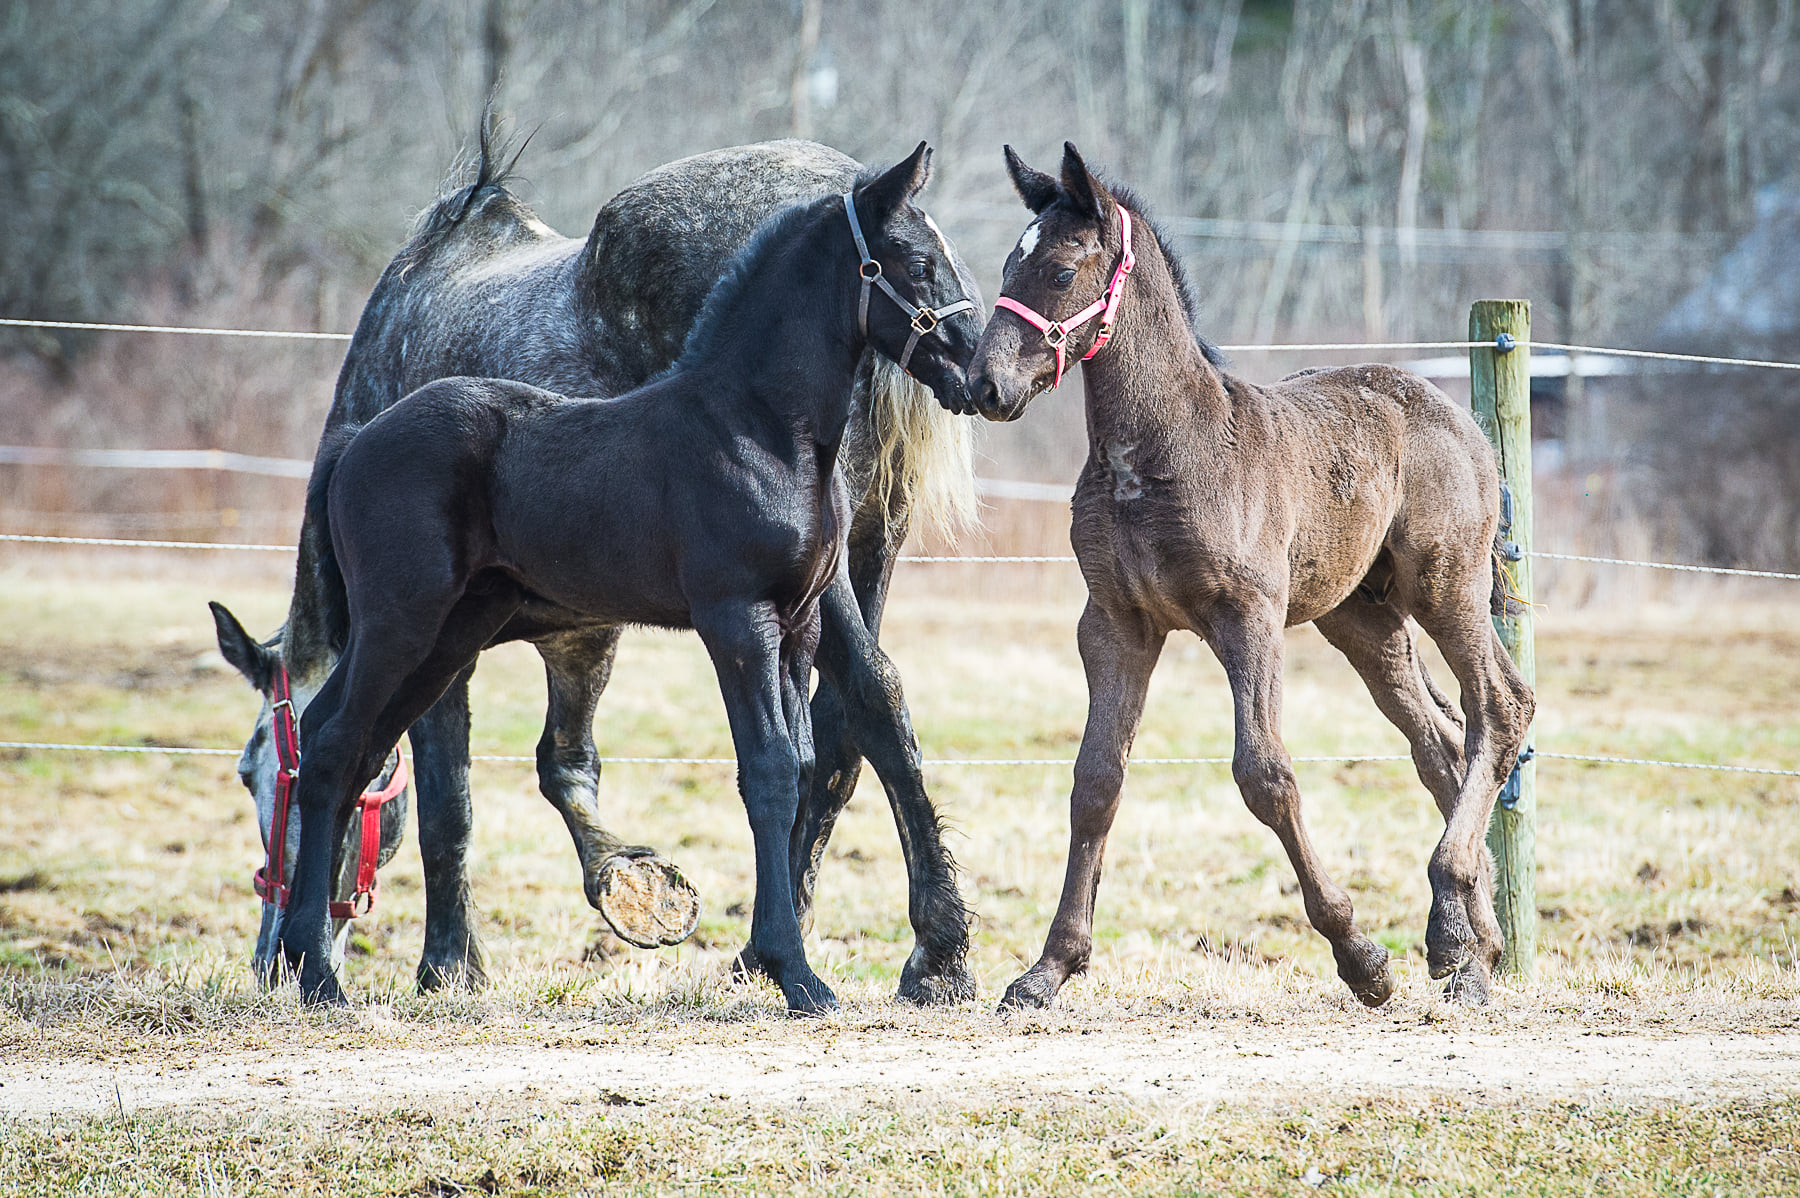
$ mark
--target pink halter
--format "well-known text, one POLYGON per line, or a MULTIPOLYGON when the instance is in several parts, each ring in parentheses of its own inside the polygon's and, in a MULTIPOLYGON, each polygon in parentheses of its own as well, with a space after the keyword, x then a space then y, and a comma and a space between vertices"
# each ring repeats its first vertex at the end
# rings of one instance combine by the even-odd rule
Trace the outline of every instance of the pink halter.
POLYGON ((1109 341, 1126 279, 1136 263, 1132 247, 1132 220, 1124 205, 1115 204, 1120 220, 1123 249, 1122 256, 1104 295, 1063 322, 1051 321, 1017 300, 1002 294, 996 301, 996 308, 1011 311, 1043 332, 1046 343, 1052 347, 1056 356, 1056 373, 1053 387, 1059 382, 1066 370, 1065 345, 1069 333, 1097 315, 1102 315, 1097 336, 1092 348, 1081 358, 1083 362, 1092 359, 1109 341))

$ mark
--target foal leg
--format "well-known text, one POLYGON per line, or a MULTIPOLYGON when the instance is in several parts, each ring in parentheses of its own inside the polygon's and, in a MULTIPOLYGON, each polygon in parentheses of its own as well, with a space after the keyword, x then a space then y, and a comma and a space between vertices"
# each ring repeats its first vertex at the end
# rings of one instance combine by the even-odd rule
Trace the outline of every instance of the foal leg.
POLYGON ((1242 613, 1216 618, 1206 636, 1225 669, 1233 692, 1236 730, 1233 774, 1250 812, 1276 833, 1296 871, 1309 921, 1331 944, 1340 977, 1366 1006, 1380 1006, 1394 993, 1387 951, 1356 929, 1350 895, 1328 875, 1315 853, 1303 822, 1298 784, 1279 732, 1284 649, 1282 615, 1273 603, 1255 603, 1242 613))
POLYGON ((860 765, 857 748, 866 753, 888 796, 908 874, 910 919, 916 944, 902 971, 897 997, 924 1004, 962 1001, 975 997, 975 984, 966 962, 970 916, 956 883, 954 860, 944 844, 939 816, 925 789, 920 752, 904 699, 900 676, 868 628, 843 572, 821 599, 820 686, 811 708, 820 755, 818 771, 796 824, 790 855, 796 880, 796 906, 804 927, 809 922, 814 884, 833 825, 853 791, 860 765))
POLYGON ((782 989, 790 1010, 799 1014, 821 1014, 836 1008, 836 998, 806 962, 801 931, 793 904, 788 849, 797 808, 802 764, 786 712, 796 704, 779 623, 771 604, 765 603, 726 603, 692 611, 693 623, 713 662, 730 723, 739 765, 739 787, 748 815, 755 847, 756 887, 750 944, 761 967, 782 989))
POLYGON ((1434 899, 1427 930, 1428 965, 1433 978, 1452 977, 1448 993, 1476 1005, 1487 1000, 1489 976, 1500 957, 1503 942, 1493 905, 1493 863, 1484 839, 1497 793, 1513 769, 1535 710, 1535 699, 1492 628, 1485 595, 1470 595, 1419 613, 1420 622, 1441 649, 1459 681, 1467 724, 1464 754, 1468 766, 1445 814, 1446 828, 1427 868, 1434 899))
POLYGON ((392 744, 434 704, 453 681, 469 669, 480 650, 518 607, 516 590, 483 587, 448 605, 449 611, 385 602, 386 595, 364 596, 368 609, 383 613, 353 630, 347 651, 302 718, 302 741, 308 751, 295 791, 302 827, 288 915, 279 938, 288 963, 299 972, 301 991, 308 1001, 343 1002, 342 991, 329 960, 327 907, 333 847, 345 836, 357 793, 380 768, 392 744))
POLYGON ((564 633, 535 642, 546 668, 548 699, 545 728, 536 750, 540 790, 562 816, 573 840, 581 866, 585 897, 620 938, 641 949, 678 944, 694 931, 699 913, 698 895, 679 870, 650 847, 625 844, 602 825, 596 796, 601 765, 593 738, 594 709, 608 681, 621 632, 617 627, 564 633))
POLYGON ((1407 737, 1418 776, 1447 820, 1465 776, 1462 745, 1464 732, 1463 722, 1426 673, 1404 614, 1387 605, 1374 605, 1354 596, 1338 608, 1313 622, 1328 641, 1342 652, 1361 677, 1380 711, 1407 737))
POLYGON ((472 666, 454 680, 441 698, 408 730, 414 757, 414 777, 426 901, 425 942, 416 980, 422 992, 448 988, 479 989, 487 984, 482 951, 473 929, 467 862, 472 816, 469 785, 470 743, 469 681, 473 672, 472 666))
MULTIPOLYGON (((1467 775, 1463 752, 1464 722, 1428 676, 1403 613, 1390 607, 1371 605, 1355 597, 1314 622, 1329 642, 1342 651, 1364 681, 1381 712, 1408 738, 1415 768, 1449 828, 1467 775)), ((1497 960, 1501 949, 1498 924, 1478 910, 1471 913, 1470 923, 1476 943, 1474 957, 1487 961, 1497 960)), ((1474 888, 1478 894, 1492 894, 1493 861, 1483 845, 1476 853, 1474 888)), ((1477 976, 1464 992, 1472 999, 1485 990, 1477 976)))
POLYGON ((1094 910, 1106 838, 1119 807, 1130 747, 1140 721, 1148 683, 1166 638, 1163 633, 1137 621, 1116 621, 1090 599, 1078 624, 1078 643, 1087 677, 1089 700, 1087 721, 1074 770, 1071 810, 1070 848, 1061 898, 1039 960, 1006 989, 1000 1010, 1049 1006, 1068 977, 1086 969, 1091 953, 1094 910))

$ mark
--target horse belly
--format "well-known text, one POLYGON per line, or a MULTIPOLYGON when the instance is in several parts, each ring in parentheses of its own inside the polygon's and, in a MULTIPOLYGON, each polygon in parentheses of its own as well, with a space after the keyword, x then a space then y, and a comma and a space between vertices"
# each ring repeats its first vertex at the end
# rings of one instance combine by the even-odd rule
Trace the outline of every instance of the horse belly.
POLYGON ((1376 436, 1361 439, 1348 438, 1327 442, 1327 450, 1310 470, 1309 486, 1301 488, 1287 557, 1290 579, 1287 622, 1290 626, 1311 621, 1340 605, 1369 573, 1398 515, 1402 493, 1399 449, 1376 436))

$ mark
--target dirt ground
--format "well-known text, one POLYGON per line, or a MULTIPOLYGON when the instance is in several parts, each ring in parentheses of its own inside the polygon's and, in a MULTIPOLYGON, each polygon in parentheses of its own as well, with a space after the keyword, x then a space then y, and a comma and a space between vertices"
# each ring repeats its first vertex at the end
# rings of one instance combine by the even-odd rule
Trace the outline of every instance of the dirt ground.
POLYGON ((1329 1093, 1335 1100, 1451 1098, 1488 1104, 1687 1103, 1800 1098, 1800 1032, 1663 1034, 1566 1026, 1497 1031, 1434 1026, 1294 1030, 1245 1024, 1177 1030, 1142 1020, 1135 1026, 1033 1034, 934 1035, 914 1027, 799 1027, 762 1023, 746 1035, 694 1029, 621 1039, 566 1032, 537 1042, 451 1047, 285 1047, 111 1061, 20 1061, 0 1066, 0 1110, 29 1118, 205 1108, 210 1114, 252 1113, 278 1098, 283 1107, 347 1113, 408 1103, 428 1106, 513 1099, 568 1105, 647 1104, 711 1098, 751 1106, 815 1104, 841 1108, 911 1097, 922 1105, 964 1105, 1053 1096, 1119 1099, 1154 1108, 1303 1101, 1329 1093))

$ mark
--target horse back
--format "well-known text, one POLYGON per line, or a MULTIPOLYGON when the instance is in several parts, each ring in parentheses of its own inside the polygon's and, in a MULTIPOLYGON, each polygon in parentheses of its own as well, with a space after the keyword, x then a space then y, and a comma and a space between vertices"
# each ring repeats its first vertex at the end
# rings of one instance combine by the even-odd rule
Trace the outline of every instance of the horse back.
POLYGON ((422 247, 409 243, 383 273, 366 304, 340 373, 328 427, 344 421, 364 422, 432 380, 457 376, 508 378, 571 394, 605 394, 627 386, 598 369, 605 360, 591 346, 593 322, 584 318, 576 285, 582 242, 558 235, 500 188, 472 203, 466 216, 422 247))
POLYGON ((854 159, 814 142, 786 139, 711 151, 672 162, 648 172, 620 192, 599 211, 582 252, 578 284, 592 309, 606 314, 619 335, 610 349, 621 373, 640 383, 668 367, 679 355, 706 298, 728 264, 764 221, 788 205, 851 189, 860 168, 854 159))

